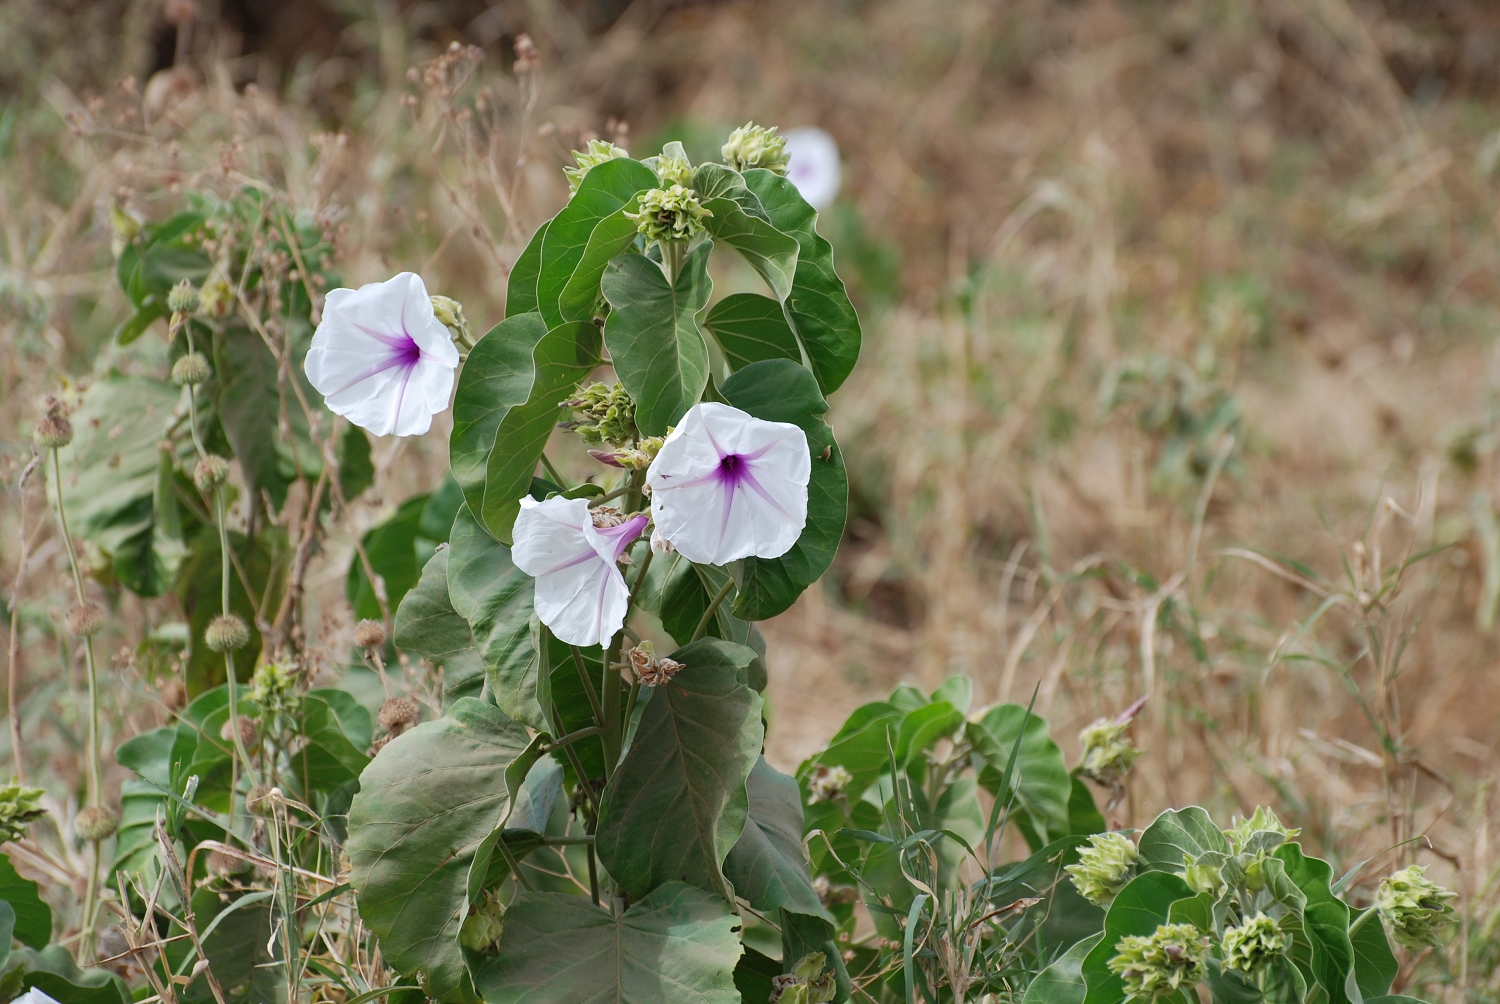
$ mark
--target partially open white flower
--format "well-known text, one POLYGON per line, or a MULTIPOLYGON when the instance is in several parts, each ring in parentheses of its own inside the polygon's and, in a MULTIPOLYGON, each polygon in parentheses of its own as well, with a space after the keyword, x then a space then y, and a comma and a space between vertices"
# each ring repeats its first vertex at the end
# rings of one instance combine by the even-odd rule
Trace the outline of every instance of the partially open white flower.
POLYGON ((682 554, 695 563, 721 565, 746 556, 781 557, 796 543, 806 523, 811 457, 805 433, 793 424, 762 421, 723 403, 703 403, 691 408, 664 444, 648 471, 654 521, 660 533, 682 554))
POLYGON ((433 415, 447 409, 460 357, 448 329, 437 318, 421 277, 406 271, 385 282, 367 284, 356 290, 344 288, 330 290, 305 363, 306 374, 332 411, 377 435, 417 436, 428 431, 433 415))
MULTIPOLYGON (((586 499, 551 498, 543 502, 525 496, 513 529, 512 559, 517 567, 536 579, 535 610, 540 620, 563 642, 584 647, 607 643, 623 627, 630 592, 616 561, 647 525, 648 518, 643 512, 614 525, 598 526, 586 499)), ((602 517, 598 522, 608 524, 615 519, 602 517)))

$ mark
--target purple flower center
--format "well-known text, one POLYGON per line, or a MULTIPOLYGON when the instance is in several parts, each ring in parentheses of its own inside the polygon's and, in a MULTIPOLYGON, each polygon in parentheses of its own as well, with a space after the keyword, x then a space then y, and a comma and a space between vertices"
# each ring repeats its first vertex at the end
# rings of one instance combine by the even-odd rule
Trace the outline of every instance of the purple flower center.
POLYGON ((721 482, 726 480, 738 482, 748 476, 749 472, 744 462, 744 458, 737 454, 731 454, 721 457, 719 478, 721 482))

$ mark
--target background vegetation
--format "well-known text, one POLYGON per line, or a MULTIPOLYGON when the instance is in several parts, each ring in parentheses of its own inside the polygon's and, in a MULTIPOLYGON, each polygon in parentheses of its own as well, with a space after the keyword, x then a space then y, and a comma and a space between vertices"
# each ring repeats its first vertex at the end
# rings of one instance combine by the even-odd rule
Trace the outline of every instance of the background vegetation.
MULTIPOLYGON (((1500 593, 1495 330, 1500 277, 1500 16, 1475 3, 870 0, 713 3, 232 3, 4 0, 0 16, 0 460, 7 490, 0 523, 5 635, 15 661, 21 770, 59 798, 81 791, 81 665, 66 643, 67 564, 36 477, 19 487, 42 394, 94 372, 131 311, 113 278, 111 206, 160 220, 193 188, 228 194, 248 182, 279 192, 336 236, 335 271, 350 285, 414 268, 484 328, 501 316, 508 270, 533 228, 564 201, 564 155, 590 135, 616 139, 642 157, 671 137, 703 151, 743 119, 828 128, 844 150, 845 192, 822 219, 865 321, 866 353, 833 412, 851 475, 851 524, 835 569, 790 612, 771 622, 769 759, 786 770, 823 744, 851 708, 905 680, 931 689, 958 671, 975 679, 975 706, 1032 694, 1073 762, 1077 727, 1149 695, 1134 736, 1146 752, 1112 818, 1141 826, 1163 807, 1199 802, 1224 817, 1266 802, 1341 870, 1375 854, 1391 865, 1415 859, 1460 893, 1464 927, 1448 968, 1431 970, 1429 996, 1500 997, 1500 894, 1490 837, 1500 702, 1494 630, 1500 593), (539 50, 535 71, 512 73, 522 31, 539 50), (479 123, 452 100, 460 91, 486 108, 479 123)), ((99 651, 110 653, 105 749, 167 721, 174 629, 190 615, 170 596, 149 603, 121 594, 99 651)), ((348 504, 349 526, 373 527, 441 478, 449 429, 442 418, 427 438, 374 444, 375 484, 348 504)), ((306 575, 326 681, 343 675, 353 625, 344 587, 356 536, 330 538, 306 575)), ((84 869, 63 855, 47 878, 64 900, 84 869)))

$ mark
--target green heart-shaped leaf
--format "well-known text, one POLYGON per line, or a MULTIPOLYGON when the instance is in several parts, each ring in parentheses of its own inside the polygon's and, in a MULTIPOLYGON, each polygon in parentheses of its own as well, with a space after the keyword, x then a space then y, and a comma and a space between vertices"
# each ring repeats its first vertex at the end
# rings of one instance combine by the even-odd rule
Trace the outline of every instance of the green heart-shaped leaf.
POLYGON ((1131 935, 1148 936, 1168 920, 1172 903, 1193 897, 1193 891, 1180 876, 1152 870, 1138 876, 1125 887, 1111 904, 1105 918, 1103 938, 1087 955, 1082 965, 1082 971, 1087 987, 1085 1004, 1118 1004, 1127 998, 1122 978, 1108 969, 1107 963, 1116 953, 1116 947, 1121 939, 1131 935))
POLYGON ((770 287, 778 301, 785 300, 792 290, 799 250, 798 238, 778 230, 739 174, 728 168, 715 164, 704 164, 694 172, 693 184, 702 205, 714 214, 704 220, 707 230, 716 242, 730 246, 740 253, 770 287))
POLYGON ((756 293, 737 293, 724 298, 711 308, 703 326, 717 341, 732 371, 759 360, 782 358, 800 362, 801 356, 796 337, 786 320, 782 305, 774 299, 756 293))
POLYGON ((724 889, 720 867, 745 825, 747 799, 744 783, 759 755, 764 735, 761 714, 763 700, 743 679, 756 656, 751 648, 704 638, 674 652, 671 657, 685 666, 665 684, 656 688, 644 710, 630 749, 603 791, 595 850, 610 873, 631 896, 642 897, 664 883, 678 880, 718 893, 724 889))
POLYGON ((535 232, 512 268, 508 278, 505 311, 506 319, 526 313, 538 311, 537 285, 541 267, 541 252, 550 224, 549 220, 535 232))
POLYGON ((659 264, 644 255, 624 254, 611 261, 603 275, 602 290, 612 309, 603 334, 618 377, 636 403, 636 425, 645 436, 663 436, 698 399, 707 383, 709 362, 707 346, 696 319, 709 301, 713 285, 706 268, 713 242, 705 240, 687 257, 674 283, 669 284, 659 264))
POLYGON ((451 546, 439 549, 426 563, 416 587, 407 592, 396 611, 394 640, 398 647, 421 657, 443 670, 444 703, 463 696, 474 696, 483 680, 484 663, 476 646, 469 622, 458 614, 450 600, 448 575, 451 546))
POLYGON ((744 829, 725 860, 724 873, 733 884, 736 894, 750 902, 756 909, 771 912, 785 908, 795 913, 810 914, 832 921, 812 887, 807 855, 802 843, 803 809, 800 789, 795 779, 776 770, 760 757, 747 778, 748 814, 744 829))

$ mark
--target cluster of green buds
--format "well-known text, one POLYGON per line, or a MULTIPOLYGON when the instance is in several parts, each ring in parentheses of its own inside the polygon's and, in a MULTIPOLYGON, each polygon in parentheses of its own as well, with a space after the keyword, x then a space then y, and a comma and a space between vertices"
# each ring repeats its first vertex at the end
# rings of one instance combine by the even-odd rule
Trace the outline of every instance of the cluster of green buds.
POLYGON ((1439 936, 1455 922, 1454 911, 1448 902, 1456 897, 1456 893, 1426 879, 1424 867, 1412 865, 1381 880, 1376 897, 1376 909, 1398 943, 1414 949, 1437 944, 1439 936))
POLYGON ((1266 866, 1267 860, 1276 849, 1299 834, 1301 830, 1284 826, 1274 812, 1262 805, 1247 819, 1241 820, 1223 832, 1235 854, 1227 865, 1233 872, 1227 878, 1253 892, 1264 889, 1267 883, 1266 866))
POLYGON ((200 288, 197 312, 200 316, 215 318, 224 318, 229 312, 235 299, 235 290, 220 271, 215 270, 200 288))
POLYGON ((651 189, 641 194, 638 213, 626 213, 625 217, 637 221, 637 229, 649 243, 670 244, 685 244, 705 230, 703 219, 713 215, 711 211, 700 205, 695 191, 680 184, 674 184, 664 189, 651 189))
POLYGON ((1086 899, 1098 906, 1107 906, 1136 874, 1138 852, 1135 842, 1118 831, 1091 835, 1087 844, 1079 849, 1079 862, 1064 867, 1078 892, 1086 899))
POLYGON ((472 329, 466 318, 462 305, 457 300, 441 295, 431 295, 430 300, 437 320, 448 328, 456 344, 466 351, 472 348, 475 342, 472 329))
POLYGON ((572 151, 577 167, 564 167, 564 173, 567 178, 571 194, 576 193, 583 180, 592 168, 611 160, 630 157, 628 151, 608 141, 593 139, 588 141, 586 151, 572 151))
POLYGON ((774 977, 772 981, 772 992, 768 999, 768 1004, 825 1004, 832 1001, 838 990, 834 974, 826 965, 826 956, 820 952, 812 952, 801 958, 793 968, 792 972, 774 977))
POLYGON ((44 789, 21 786, 15 779, 8 784, 0 787, 0 842, 16 841, 25 837, 30 824, 44 817, 47 811, 40 806, 40 799, 46 794, 44 789))
POLYGON ((1224 877, 1224 866, 1228 858, 1220 852, 1209 851, 1197 856, 1185 855, 1183 878, 1195 893, 1208 893, 1217 899, 1227 888, 1227 883, 1224 877))
POLYGON ((263 715, 290 714, 296 710, 298 703, 296 692, 297 679, 300 669, 294 662, 278 659, 263 662, 256 670, 252 678, 251 698, 259 707, 263 715))
POLYGON ((607 465, 630 470, 642 470, 648 468, 659 452, 665 441, 663 437, 649 437, 641 440, 636 446, 608 450, 592 449, 588 451, 591 457, 607 465))
POLYGON ((505 908, 493 889, 484 894, 483 899, 464 920, 460 929, 460 942, 466 948, 479 954, 492 955, 496 954, 503 935, 505 908))
POLYGON ((633 445, 639 435, 635 422, 635 403, 621 384, 607 385, 599 381, 579 389, 572 397, 559 404, 574 414, 573 421, 559 423, 559 427, 577 433, 588 445, 624 448, 633 445))
POLYGON ((1082 729, 1079 734, 1082 756, 1078 772, 1106 786, 1114 787, 1120 785, 1142 752, 1133 745, 1127 734, 1131 720, 1101 718, 1082 729))
POLYGON ((679 185, 685 188, 692 188, 693 167, 681 142, 673 141, 664 145, 661 154, 646 159, 644 163, 654 171, 664 187, 679 185))
POLYGON ((1254 980, 1290 947, 1291 941, 1274 920, 1261 911, 1237 926, 1225 928, 1222 939, 1223 964, 1225 968, 1237 971, 1254 980))
POLYGON ((734 130, 721 150, 725 165, 741 172, 754 168, 767 169, 779 175, 786 175, 790 157, 786 150, 786 138, 777 135, 777 127, 763 127, 748 121, 745 125, 734 130))
POLYGON ((1191 924, 1162 924, 1150 936, 1128 936, 1121 938, 1115 947, 1115 955, 1106 963, 1109 969, 1122 978, 1128 997, 1160 998, 1193 987, 1205 978, 1207 971, 1205 962, 1212 941, 1191 924))

